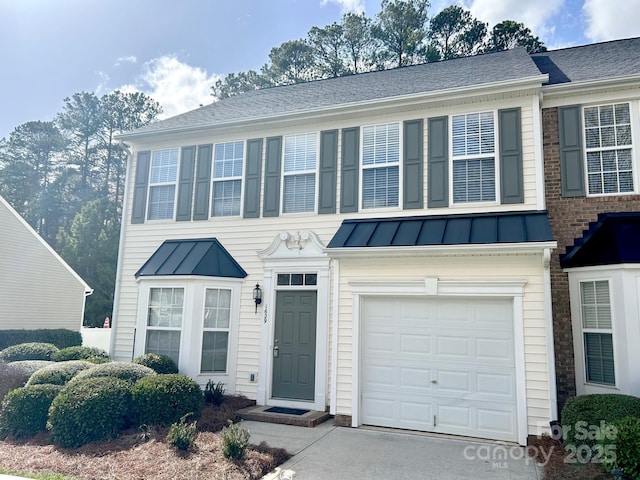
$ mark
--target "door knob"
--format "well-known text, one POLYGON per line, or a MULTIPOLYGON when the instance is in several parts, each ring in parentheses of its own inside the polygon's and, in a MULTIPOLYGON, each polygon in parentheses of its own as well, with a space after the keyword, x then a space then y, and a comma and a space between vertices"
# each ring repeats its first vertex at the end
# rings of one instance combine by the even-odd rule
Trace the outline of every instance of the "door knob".
POLYGON ((273 356, 274 358, 278 358, 279 354, 279 348, 277 345, 273 347, 273 356))

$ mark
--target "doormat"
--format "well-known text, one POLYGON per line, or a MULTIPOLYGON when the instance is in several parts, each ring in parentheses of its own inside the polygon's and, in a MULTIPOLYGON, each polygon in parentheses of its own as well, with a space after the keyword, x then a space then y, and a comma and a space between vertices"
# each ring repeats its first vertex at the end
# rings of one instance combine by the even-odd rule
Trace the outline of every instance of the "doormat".
POLYGON ((292 415, 301 415, 305 414, 309 412, 309 410, 292 408, 278 407, 272 407, 263 411, 266 413, 274 413, 292 415))

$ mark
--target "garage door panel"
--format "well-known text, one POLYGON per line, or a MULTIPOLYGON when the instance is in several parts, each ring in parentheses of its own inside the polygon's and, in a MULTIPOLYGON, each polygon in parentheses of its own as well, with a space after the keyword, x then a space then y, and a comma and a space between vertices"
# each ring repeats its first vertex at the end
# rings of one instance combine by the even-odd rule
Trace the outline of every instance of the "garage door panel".
POLYGON ((361 325, 362 352, 361 393, 362 423, 367 424, 506 440, 517 440, 515 378, 512 308, 510 301, 501 299, 452 299, 384 298, 366 298, 363 303, 361 325))

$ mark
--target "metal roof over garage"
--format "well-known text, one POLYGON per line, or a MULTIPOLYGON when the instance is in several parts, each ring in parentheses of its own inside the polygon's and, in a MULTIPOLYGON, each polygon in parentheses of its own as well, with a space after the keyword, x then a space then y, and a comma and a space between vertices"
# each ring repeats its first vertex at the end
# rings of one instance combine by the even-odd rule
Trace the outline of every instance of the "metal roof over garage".
POLYGON ((582 237, 575 240, 573 247, 568 247, 566 252, 560 259, 562 268, 570 268, 603 265, 613 265, 627 263, 640 263, 640 212, 601 213, 597 221, 589 224, 589 229, 584 232, 582 237))
POLYGON ((484 214, 441 215, 368 219, 353 219, 344 221, 330 242, 327 248, 372 247, 430 246, 447 245, 472 245, 553 241, 547 211, 525 211, 484 214))
POLYGON ((216 238, 205 239, 171 240, 165 241, 136 273, 136 278, 150 276, 194 275, 199 276, 243 278, 248 275, 216 238))

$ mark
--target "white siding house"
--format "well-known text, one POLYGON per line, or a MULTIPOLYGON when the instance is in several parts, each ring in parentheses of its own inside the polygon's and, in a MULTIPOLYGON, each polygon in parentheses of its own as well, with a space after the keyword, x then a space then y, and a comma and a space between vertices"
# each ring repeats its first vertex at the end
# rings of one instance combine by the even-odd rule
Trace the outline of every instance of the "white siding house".
POLYGON ((545 431, 557 417, 556 406, 549 259, 555 247, 545 209, 540 104, 542 86, 547 80, 523 49, 258 91, 239 95, 120 136, 130 149, 113 323, 112 356, 121 361, 150 350, 176 358, 180 369, 203 385, 209 380, 223 381, 230 392, 245 394, 259 404, 331 411, 339 424, 387 426, 526 443, 527 437, 545 431), (256 287, 261 290, 261 304, 253 301, 256 287))
POLYGON ((27 223, 4 199, 0 197, 0 284, 0 329, 53 329, 64 328, 80 332, 82 324, 86 297, 93 291, 68 265, 27 223))

